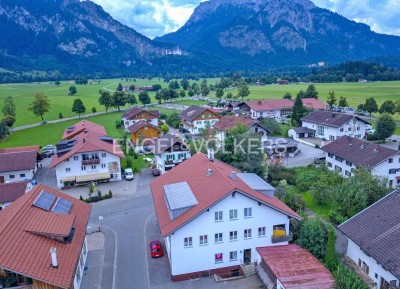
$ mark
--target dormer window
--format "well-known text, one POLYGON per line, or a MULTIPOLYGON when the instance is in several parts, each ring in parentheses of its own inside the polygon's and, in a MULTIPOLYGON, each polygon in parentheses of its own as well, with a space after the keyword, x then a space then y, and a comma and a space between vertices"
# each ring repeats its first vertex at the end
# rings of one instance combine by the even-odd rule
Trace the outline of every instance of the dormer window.
POLYGON ((179 149, 179 145, 174 145, 173 148, 174 150, 178 150, 179 149))

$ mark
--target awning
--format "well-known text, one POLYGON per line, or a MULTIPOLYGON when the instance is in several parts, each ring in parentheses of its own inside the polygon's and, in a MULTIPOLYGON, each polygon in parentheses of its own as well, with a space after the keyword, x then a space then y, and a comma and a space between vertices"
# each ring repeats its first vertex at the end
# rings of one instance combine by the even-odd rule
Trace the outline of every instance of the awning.
POLYGON ((61 179, 62 184, 63 183, 66 182, 70 182, 75 181, 75 178, 77 177, 73 176, 68 176, 70 177, 65 177, 61 179))
POLYGON ((109 172, 104 172, 100 173, 97 173, 85 175, 81 175, 76 177, 76 182, 84 182, 93 181, 97 180, 110 179, 111 177, 109 172))

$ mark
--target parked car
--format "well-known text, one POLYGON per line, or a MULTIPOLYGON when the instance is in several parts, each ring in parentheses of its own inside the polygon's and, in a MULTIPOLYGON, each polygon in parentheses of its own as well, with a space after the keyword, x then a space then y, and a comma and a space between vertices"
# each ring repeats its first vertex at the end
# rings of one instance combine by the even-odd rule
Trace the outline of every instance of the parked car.
POLYGON ((162 257, 163 255, 163 251, 161 243, 159 240, 152 240, 149 245, 150 247, 150 254, 152 258, 162 257))
POLYGON ((55 149, 53 145, 46 145, 43 149, 43 151, 47 151, 51 150, 55 151, 53 150, 55 149))
POLYGON ((187 129, 183 128, 179 128, 179 132, 184 133, 189 133, 189 131, 187 129))
POLYGON ((153 168, 155 169, 151 169, 153 170, 151 171, 153 176, 160 176, 160 170, 156 168, 153 168))
POLYGON ((46 150, 40 155, 44 158, 48 158, 52 156, 53 154, 54 156, 54 150, 46 150))
POLYGON ((134 179, 133 172, 131 168, 126 168, 124 171, 124 175, 125 179, 130 181, 134 179))

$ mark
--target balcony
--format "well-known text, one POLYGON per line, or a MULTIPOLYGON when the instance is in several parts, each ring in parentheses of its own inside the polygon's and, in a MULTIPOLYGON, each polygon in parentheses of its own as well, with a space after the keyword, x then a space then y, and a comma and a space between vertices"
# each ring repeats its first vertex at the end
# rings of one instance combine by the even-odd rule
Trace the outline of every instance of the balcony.
POLYGON ((89 159, 85 160, 82 160, 82 165, 95 165, 100 164, 100 159, 89 159))
POLYGON ((271 242, 274 243, 289 242, 293 240, 293 235, 290 231, 289 234, 286 234, 286 232, 283 234, 277 233, 276 234, 274 230, 274 235, 271 236, 271 242))

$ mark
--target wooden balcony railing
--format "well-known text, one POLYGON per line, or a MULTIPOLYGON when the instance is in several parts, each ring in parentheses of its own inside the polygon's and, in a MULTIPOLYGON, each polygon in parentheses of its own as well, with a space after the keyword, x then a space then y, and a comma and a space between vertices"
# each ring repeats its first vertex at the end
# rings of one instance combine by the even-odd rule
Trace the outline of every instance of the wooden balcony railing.
POLYGON ((88 160, 82 160, 82 165, 95 165, 100 164, 100 159, 92 159, 88 160))

